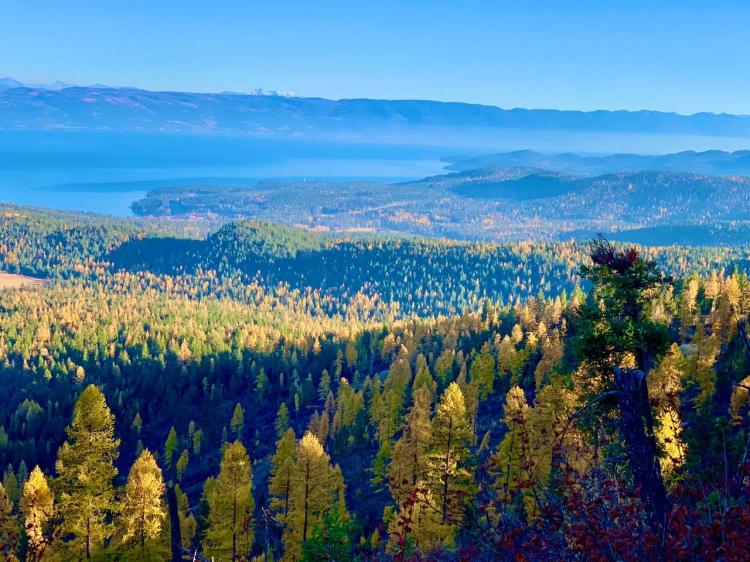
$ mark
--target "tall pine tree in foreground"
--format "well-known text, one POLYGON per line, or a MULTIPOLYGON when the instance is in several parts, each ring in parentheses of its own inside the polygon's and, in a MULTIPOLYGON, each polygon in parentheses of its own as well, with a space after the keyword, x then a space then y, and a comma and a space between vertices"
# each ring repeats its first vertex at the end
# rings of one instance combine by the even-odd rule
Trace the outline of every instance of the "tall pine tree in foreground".
POLYGON ((90 559, 111 535, 111 517, 115 498, 113 480, 117 474, 114 463, 118 455, 119 440, 114 437, 114 418, 107 405, 103 394, 91 384, 83 391, 74 408, 71 425, 66 430, 68 438, 59 450, 56 464, 59 513, 62 520, 62 536, 67 559, 90 559))
POLYGON ((272 511, 282 518, 286 516, 289 510, 292 482, 296 459, 296 437, 293 429, 289 428, 277 442, 276 451, 272 459, 273 467, 269 481, 269 492, 272 497, 270 504, 272 511))
POLYGON ((655 262, 644 260, 635 248, 618 250, 604 239, 593 242, 591 250, 592 265, 581 267, 581 273, 594 285, 586 303, 579 308, 575 324, 574 350, 582 364, 586 379, 585 383, 591 394, 599 392, 589 403, 595 405, 595 411, 603 419, 616 410, 619 418, 619 432, 633 478, 655 527, 660 527, 666 523, 669 510, 669 500, 662 477, 648 382, 648 377, 661 357, 669 350, 672 342, 667 326, 658 320, 651 309, 656 296, 672 282, 659 269, 655 262))
POLYGON ((159 540, 166 522, 167 512, 164 504, 165 486, 161 470, 158 466, 152 453, 145 449, 136 460, 131 469, 125 486, 122 503, 122 512, 119 519, 123 542, 127 551, 132 552, 140 559, 157 559, 165 554, 162 547, 166 542, 159 540))
POLYGON ((294 466, 288 515, 283 519, 285 525, 284 538, 285 560, 302 560, 302 544, 311 537, 313 528, 322 524, 325 515, 338 505, 339 513, 345 513, 345 500, 343 496, 343 479, 340 471, 333 468, 330 463, 330 457, 324 450, 318 438, 309 431, 301 439, 297 448, 297 459, 294 466))
POLYGON ((456 382, 450 384, 441 397, 433 421, 432 440, 428 456, 428 484, 436 508, 439 512, 441 525, 450 525, 453 529, 463 521, 465 503, 473 488, 473 477, 467 466, 471 434, 463 394, 456 382))
POLYGON ((208 492, 208 526, 205 536, 205 551, 208 556, 220 560, 249 559, 254 539, 253 511, 255 506, 252 491, 252 468, 248 454, 241 442, 235 441, 226 447, 221 463, 219 475, 213 482, 208 492))

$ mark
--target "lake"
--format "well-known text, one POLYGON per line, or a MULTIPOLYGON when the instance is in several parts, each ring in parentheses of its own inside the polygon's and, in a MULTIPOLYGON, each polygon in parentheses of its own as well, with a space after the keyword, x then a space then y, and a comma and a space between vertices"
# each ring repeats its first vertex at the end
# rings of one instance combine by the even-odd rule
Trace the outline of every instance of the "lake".
POLYGON ((122 216, 130 215, 130 204, 155 187, 179 184, 244 184, 271 177, 343 180, 366 179, 380 181, 402 181, 441 173, 444 163, 439 160, 445 149, 405 146, 386 146, 336 142, 322 142, 201 135, 139 134, 57 131, 0 131, 0 201, 69 210, 78 210, 122 216))
POLYGON ((325 140, 219 135, 62 131, 0 131, 0 201, 69 210, 78 210, 124 216, 131 215, 130 204, 153 188, 178 184, 247 184, 264 178, 319 179, 339 181, 364 179, 385 182, 412 180, 443 173, 444 163, 440 159, 448 155, 466 156, 521 149, 531 149, 552 153, 571 151, 581 154, 632 152, 651 154, 712 148, 734 150, 747 147, 746 139, 715 138, 706 136, 652 135, 633 133, 595 133, 575 131, 462 130, 458 137, 455 132, 431 130, 407 143, 400 137, 387 144, 347 140, 325 140))

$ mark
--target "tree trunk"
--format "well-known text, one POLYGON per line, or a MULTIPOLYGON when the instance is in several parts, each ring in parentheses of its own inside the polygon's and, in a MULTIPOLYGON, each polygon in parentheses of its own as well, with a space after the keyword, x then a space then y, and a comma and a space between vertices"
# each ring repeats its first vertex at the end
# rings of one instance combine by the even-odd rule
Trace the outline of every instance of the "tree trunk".
POLYGON ((668 508, 668 498, 661 474, 653 425, 653 421, 649 399, 646 378, 643 371, 617 368, 615 372, 615 380, 618 392, 618 399, 620 414, 620 426, 635 484, 639 487, 642 500, 652 519, 653 524, 660 527, 664 524, 668 508))
POLYGON ((167 497, 170 525, 170 542, 171 546, 172 562, 180 562, 182 559, 182 545, 181 532, 176 493, 173 486, 167 486, 167 497))

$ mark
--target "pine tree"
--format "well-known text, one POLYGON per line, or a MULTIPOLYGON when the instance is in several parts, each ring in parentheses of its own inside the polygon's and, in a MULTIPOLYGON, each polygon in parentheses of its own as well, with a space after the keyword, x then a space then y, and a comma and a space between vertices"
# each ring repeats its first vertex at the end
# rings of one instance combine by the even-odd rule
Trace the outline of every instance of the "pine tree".
POLYGON ((432 436, 432 425, 430 419, 430 409, 431 395, 428 390, 423 389, 416 392, 414 396, 414 403, 406 416, 404 429, 393 450, 393 459, 389 468, 389 486, 394 500, 399 505, 410 495, 413 489, 417 487, 417 483, 425 479, 427 468, 427 452, 432 436))
POLYGON ((494 383, 495 370, 496 362, 490 350, 489 344, 485 342, 480 351, 473 360, 470 369, 470 378, 472 382, 477 380, 479 387, 479 395, 480 399, 485 399, 492 391, 494 383))
POLYGON ((412 393, 416 393, 420 389, 424 388, 428 393, 429 398, 431 403, 437 389, 437 384, 432 377, 427 361, 424 355, 420 353, 417 357, 416 362, 416 374, 412 386, 412 393))
POLYGON ((372 486, 378 491, 382 491, 388 482, 388 475, 389 467, 393 457, 393 447, 390 440, 386 440, 382 442, 374 459, 371 471, 373 475, 371 482, 372 486))
POLYGON ((180 534, 183 548, 187 550, 191 546, 197 531, 197 522, 194 516, 190 510, 189 500, 186 494, 182 492, 179 485, 175 485, 175 491, 177 499, 179 524, 180 524, 180 534))
POLYGON ((220 471, 208 495, 208 525, 205 535, 205 549, 207 554, 219 560, 234 560, 238 558, 249 558, 254 538, 253 514, 254 508, 254 499, 252 493, 252 468, 247 451, 241 442, 235 441, 226 447, 220 466, 220 471))
POLYGON ((124 490, 121 513, 119 519, 121 530, 122 540, 128 549, 138 550, 141 559, 145 559, 149 556, 156 556, 159 544, 158 540, 165 524, 167 515, 164 503, 165 487, 162 473, 152 453, 145 449, 136 460, 131 469, 124 490))
POLYGON ((278 410, 276 419, 274 425, 276 431, 277 439, 280 439, 285 433, 289 427, 289 411, 286 403, 282 402, 278 410))
POLYGON ((466 466, 469 454, 468 447, 471 438, 471 434, 462 392, 457 383, 451 383, 441 397, 433 422, 432 439, 428 456, 428 486, 440 515, 441 524, 459 525, 463 520, 465 498, 473 487, 472 477, 466 466))
POLYGON ((101 392, 91 384, 83 391, 74 408, 71 425, 67 428, 68 439, 59 450, 56 465, 58 476, 56 483, 59 494, 59 510, 62 521, 62 535, 66 537, 65 547, 71 557, 90 559, 102 546, 105 539, 111 535, 110 513, 114 510, 114 490, 112 482, 117 473, 114 463, 118 455, 119 440, 114 438, 114 419, 101 392))
POLYGON ((24 522, 27 544, 27 561, 37 561, 42 559, 53 537, 51 525, 54 515, 54 497, 45 476, 37 465, 32 471, 24 487, 20 507, 24 517, 24 522))
POLYGON ((0 483, 0 555, 4 562, 18 562, 17 551, 20 541, 20 524, 13 512, 14 507, 12 502, 8 496, 4 486, 0 483))
POLYGON ((235 439, 240 439, 244 428, 245 420, 244 411, 240 403, 237 403, 234 410, 230 423, 230 428, 235 439))
POLYGON ((492 460, 492 464, 495 480, 494 487, 500 501, 507 501, 519 491, 520 482, 525 475, 521 473, 529 469, 529 455, 541 453, 530 450, 531 440, 531 430, 529 422, 529 406, 523 391, 519 386, 514 386, 509 390, 505 400, 503 421, 506 426, 507 430, 501 443, 492 460))
POLYGON ((171 427, 170 431, 164 445, 164 462, 166 467, 172 466, 172 460, 174 455, 177 451, 178 446, 179 446, 177 434, 175 428, 171 427))
POLYGON ((271 509, 282 518, 286 516, 289 510, 289 504, 291 492, 292 481, 292 477, 295 467, 297 442, 293 429, 289 428, 278 441, 276 447, 276 451, 272 460, 273 467, 269 481, 269 493, 272 497, 271 502, 271 509))
POLYGON ((13 469, 13 466, 9 463, 5 470, 2 483, 9 501, 14 503, 20 498, 20 490, 17 477, 13 469))
POLYGON ((317 438, 308 431, 301 439, 297 448, 297 459, 293 470, 289 510, 285 523, 284 539, 285 551, 285 560, 301 560, 301 544, 308 539, 314 526, 320 525, 326 512, 334 506, 340 489, 337 473, 330 465, 330 459, 317 438))
POLYGON ((405 347, 401 346, 398 356, 391 365, 383 386, 383 390, 377 401, 373 400, 372 409, 372 416, 377 424, 377 434, 381 443, 387 439, 391 439, 400 428, 402 411, 406 395, 406 391, 411 380, 411 369, 408 358, 408 352, 405 347))
POLYGON ((175 466, 177 480, 182 480, 183 477, 188 465, 189 461, 189 453, 187 449, 184 449, 181 454, 175 466))

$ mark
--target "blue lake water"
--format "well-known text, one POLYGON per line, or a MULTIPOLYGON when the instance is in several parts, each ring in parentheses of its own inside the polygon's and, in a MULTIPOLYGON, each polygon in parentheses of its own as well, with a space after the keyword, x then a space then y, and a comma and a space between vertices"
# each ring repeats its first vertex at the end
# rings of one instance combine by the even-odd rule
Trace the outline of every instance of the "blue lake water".
POLYGON ((500 151, 531 149, 553 153, 572 151, 582 154, 625 152, 660 154, 677 151, 714 149, 733 150, 748 148, 748 140, 702 136, 658 135, 627 133, 595 133, 576 131, 528 131, 494 130, 491 135, 485 130, 463 130, 460 136, 431 130, 412 142, 421 144, 398 144, 398 138, 387 144, 360 142, 240 136, 64 131, 0 131, 0 201, 70 210, 80 210, 116 215, 129 215, 131 203, 153 188, 178 184, 234 184, 251 183, 264 178, 328 179, 332 180, 367 179, 386 182, 413 179, 443 173, 444 166, 440 159, 448 155, 474 155, 500 151))
POLYGON ((0 131, 0 201, 69 210, 78 210, 124 216, 131 214, 129 205, 155 187, 180 184, 236 184, 253 183, 262 178, 297 178, 334 180, 367 179, 379 181, 400 181, 441 173, 444 164, 439 160, 444 151, 436 148, 402 147, 290 140, 179 135, 90 133, 76 132, 22 132, 0 131))

